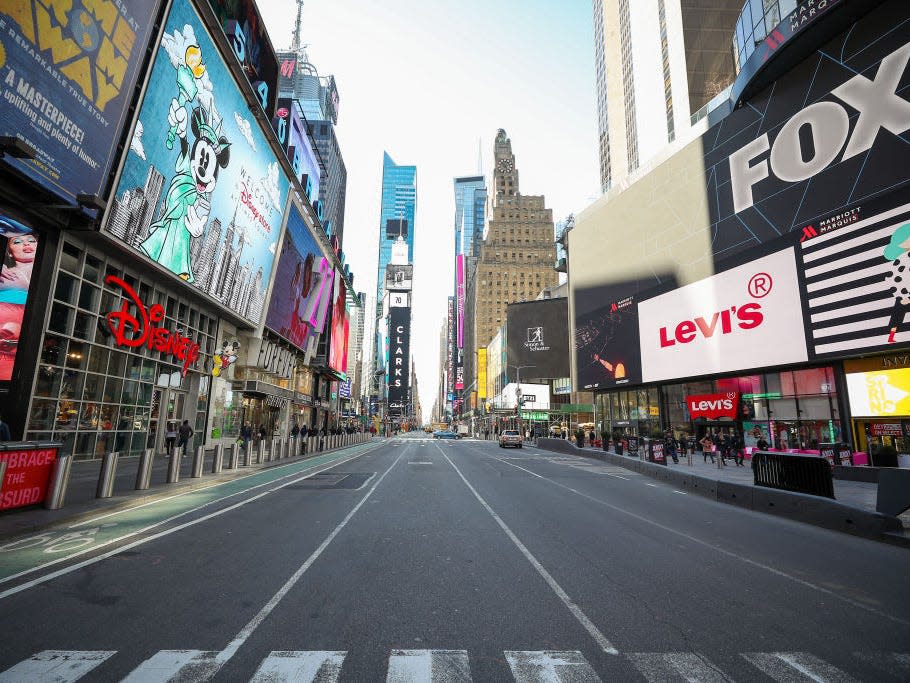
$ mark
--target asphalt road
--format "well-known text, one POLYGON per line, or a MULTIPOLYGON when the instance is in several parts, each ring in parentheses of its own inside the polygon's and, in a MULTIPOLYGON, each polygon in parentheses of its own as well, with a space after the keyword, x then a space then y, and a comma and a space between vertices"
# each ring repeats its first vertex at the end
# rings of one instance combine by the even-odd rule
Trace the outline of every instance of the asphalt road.
POLYGON ((313 463, 296 463, 226 485, 50 532, 0 543, 0 681, 158 680, 442 681, 887 681, 910 680, 910 555, 906 550, 689 496, 620 468, 528 448, 505 451, 488 442, 403 438, 351 449, 313 463))

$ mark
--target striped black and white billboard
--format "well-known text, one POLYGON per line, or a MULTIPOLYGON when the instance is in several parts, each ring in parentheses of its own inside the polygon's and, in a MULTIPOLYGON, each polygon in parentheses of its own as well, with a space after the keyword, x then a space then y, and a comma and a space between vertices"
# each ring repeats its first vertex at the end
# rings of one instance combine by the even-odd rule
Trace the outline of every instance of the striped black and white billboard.
POLYGON ((910 344, 910 202, 887 209, 866 213, 865 207, 857 206, 826 221, 805 227, 799 251, 802 264, 802 285, 810 356, 821 357, 848 355, 855 352, 899 348, 910 344))

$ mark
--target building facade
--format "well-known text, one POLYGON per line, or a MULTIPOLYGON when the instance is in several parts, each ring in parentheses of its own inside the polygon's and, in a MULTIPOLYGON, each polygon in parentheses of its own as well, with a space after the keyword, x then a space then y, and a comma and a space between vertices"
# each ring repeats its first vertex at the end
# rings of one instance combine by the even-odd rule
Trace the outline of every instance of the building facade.
POLYGON ((498 329, 504 324, 507 303, 534 299, 542 289, 555 287, 558 283, 558 274, 554 269, 555 262, 554 227, 551 209, 546 208, 543 196, 522 195, 519 191, 519 177, 510 140, 501 128, 497 134, 494 147, 495 164, 486 232, 481 246, 476 275, 476 289, 474 319, 475 343, 477 348, 487 346, 498 329))
POLYGON ((708 2, 690 2, 685 0, 593 0, 598 137, 601 188, 604 193, 625 179, 677 138, 688 139, 692 120, 701 109, 732 83, 735 73, 730 47, 730 32, 742 7, 742 0, 712 0, 708 2))
MULTIPOLYGON (((763 439, 776 448, 818 452, 822 444, 844 442, 857 452, 855 464, 865 464, 886 446, 910 455, 910 362, 910 331, 903 275, 907 260, 906 235, 910 228, 910 181, 907 176, 909 117, 888 125, 866 127, 862 117, 892 108, 910 112, 910 102, 900 86, 908 78, 910 7, 894 0, 855 6, 827 2, 822 12, 799 3, 769 31, 788 49, 775 51, 768 45, 746 57, 731 90, 731 114, 621 192, 608 194, 576 217, 575 227, 567 232, 574 385, 597 393, 597 416, 604 432, 642 437, 672 429, 677 436, 695 440, 709 432, 738 432, 748 447, 763 439), (828 59, 831 54, 845 55, 843 63, 828 59)), ((756 3, 746 3, 744 17, 756 3)))

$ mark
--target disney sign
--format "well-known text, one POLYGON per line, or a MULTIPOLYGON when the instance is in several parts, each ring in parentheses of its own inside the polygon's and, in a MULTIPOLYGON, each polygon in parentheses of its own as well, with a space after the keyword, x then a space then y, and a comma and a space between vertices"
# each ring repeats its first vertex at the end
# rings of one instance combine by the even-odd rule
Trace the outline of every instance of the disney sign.
POLYGON ((164 309, 159 303, 147 308, 130 285, 116 276, 110 275, 105 278, 106 284, 118 286, 124 293, 122 310, 112 312, 107 315, 108 324, 114 336, 116 345, 120 347, 134 348, 144 346, 148 348, 171 356, 183 362, 182 376, 186 376, 189 366, 199 358, 199 344, 175 331, 170 331, 163 327, 155 325, 164 319, 164 309), (131 305, 135 307, 138 317, 134 317, 129 310, 131 305))

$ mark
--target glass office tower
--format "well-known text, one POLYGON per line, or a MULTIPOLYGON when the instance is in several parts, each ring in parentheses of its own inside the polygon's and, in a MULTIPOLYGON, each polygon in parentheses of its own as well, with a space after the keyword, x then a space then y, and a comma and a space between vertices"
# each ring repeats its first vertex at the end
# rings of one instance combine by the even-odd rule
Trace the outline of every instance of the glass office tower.
POLYGON ((487 196, 484 176, 457 177, 454 179, 455 201, 455 255, 478 256, 475 252, 475 244, 481 240, 483 231, 486 200, 487 196))
POLYGON ((408 245, 408 263, 413 263, 413 251, 415 224, 416 196, 416 166, 397 165, 388 154, 384 152, 383 165, 383 174, 379 239, 379 255, 377 273, 377 305, 382 305, 384 294, 384 279, 386 267, 391 259, 392 247, 400 234, 408 245))

